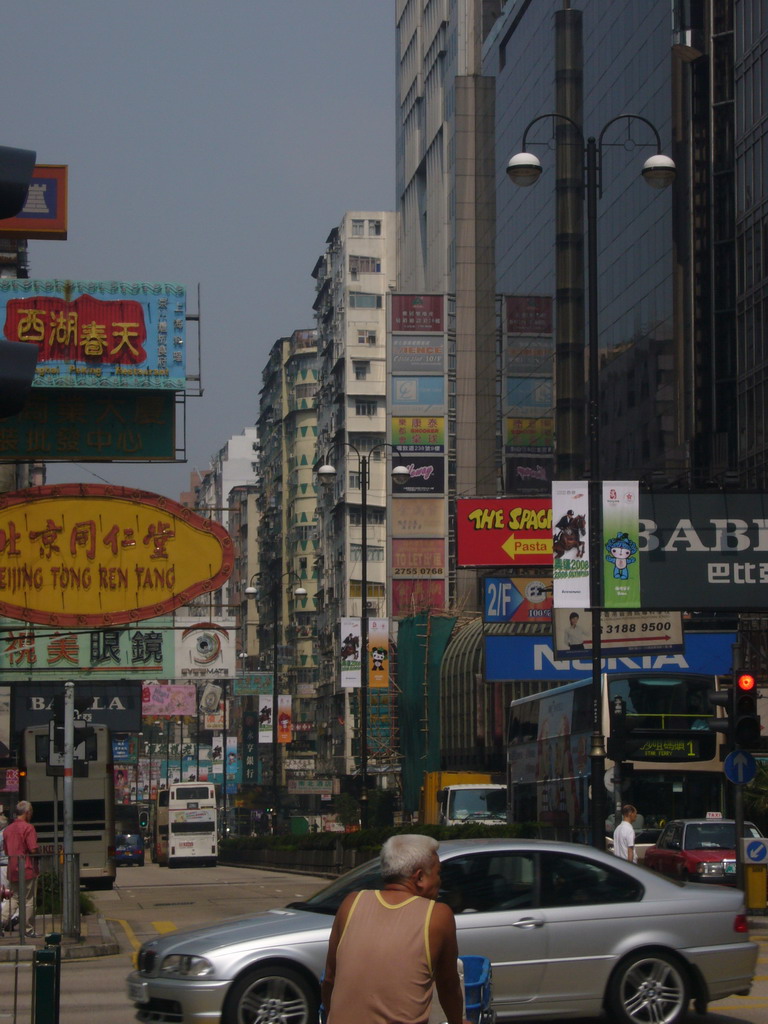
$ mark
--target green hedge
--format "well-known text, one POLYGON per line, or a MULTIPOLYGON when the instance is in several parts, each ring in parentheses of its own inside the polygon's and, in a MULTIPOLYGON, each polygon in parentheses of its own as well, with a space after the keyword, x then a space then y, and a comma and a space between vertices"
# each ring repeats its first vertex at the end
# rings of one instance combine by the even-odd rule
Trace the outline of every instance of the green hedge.
POLYGON ((255 850, 333 850, 340 841, 343 850, 371 849, 371 857, 376 854, 385 840, 394 834, 409 833, 429 835, 440 841, 475 838, 533 838, 539 833, 536 823, 518 823, 498 826, 486 826, 475 824, 448 827, 435 825, 411 826, 398 828, 382 827, 347 833, 327 832, 295 836, 290 834, 273 836, 242 836, 226 838, 220 842, 220 853, 224 858, 228 852, 255 850))

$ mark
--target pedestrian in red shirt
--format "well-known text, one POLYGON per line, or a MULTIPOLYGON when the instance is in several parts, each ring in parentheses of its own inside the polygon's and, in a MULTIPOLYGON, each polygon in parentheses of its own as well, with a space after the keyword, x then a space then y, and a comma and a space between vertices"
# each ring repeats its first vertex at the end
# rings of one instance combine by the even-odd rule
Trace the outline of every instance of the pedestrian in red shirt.
POLYGON ((35 902, 37 879, 39 874, 38 851, 38 841, 35 828, 30 823, 33 812, 32 804, 27 801, 20 801, 16 807, 16 819, 3 830, 3 838, 5 851, 8 856, 8 875, 11 891, 11 917, 18 912, 22 897, 25 905, 25 927, 27 937, 35 937, 35 902), (19 862, 22 857, 24 864, 24 891, 22 896, 19 875, 19 862))

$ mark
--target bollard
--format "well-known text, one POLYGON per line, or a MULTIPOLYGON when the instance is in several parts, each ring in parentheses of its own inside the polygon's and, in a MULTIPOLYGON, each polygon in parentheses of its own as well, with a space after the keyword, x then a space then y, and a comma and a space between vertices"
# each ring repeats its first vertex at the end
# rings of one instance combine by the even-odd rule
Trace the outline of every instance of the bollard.
POLYGON ((745 877, 745 902, 748 910, 766 910, 766 887, 767 867, 763 864, 749 864, 744 867, 745 877))
POLYGON ((33 962, 32 1015, 32 1024, 56 1024, 58 1017, 58 995, 56 979, 57 969, 58 950, 54 948, 45 948, 35 952, 33 962))
POLYGON ((56 958, 55 965, 55 988, 56 992, 55 999, 55 1012, 53 1024, 59 1024, 61 984, 61 943, 62 935, 59 933, 50 933, 45 936, 45 949, 54 950, 56 958))

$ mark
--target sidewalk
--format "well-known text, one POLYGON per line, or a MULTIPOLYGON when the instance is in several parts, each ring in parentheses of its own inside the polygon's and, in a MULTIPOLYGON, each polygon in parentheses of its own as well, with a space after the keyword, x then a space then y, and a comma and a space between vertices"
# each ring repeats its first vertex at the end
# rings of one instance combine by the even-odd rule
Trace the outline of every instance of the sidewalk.
MULTIPOLYGON (((115 939, 108 921, 97 915, 90 915, 81 921, 81 939, 61 938, 61 958, 70 960, 115 955, 120 952, 119 944, 115 939)), ((18 935, 14 932, 0 935, 0 962, 32 961, 35 950, 45 947, 45 936, 41 934, 34 938, 27 938, 24 944, 20 944, 18 935)))

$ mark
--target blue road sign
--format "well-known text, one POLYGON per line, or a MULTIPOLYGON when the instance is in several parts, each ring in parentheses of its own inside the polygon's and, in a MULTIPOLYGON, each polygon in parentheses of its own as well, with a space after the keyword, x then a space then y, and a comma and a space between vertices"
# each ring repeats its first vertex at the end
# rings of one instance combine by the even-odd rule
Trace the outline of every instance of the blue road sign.
POLYGON ((757 768, 755 759, 748 751, 736 750, 728 754, 724 762, 724 769, 727 779, 735 784, 748 784, 755 776, 757 768))
POLYGON ((744 863, 755 864, 764 864, 768 863, 768 840, 764 839, 742 839, 743 857, 744 863))

